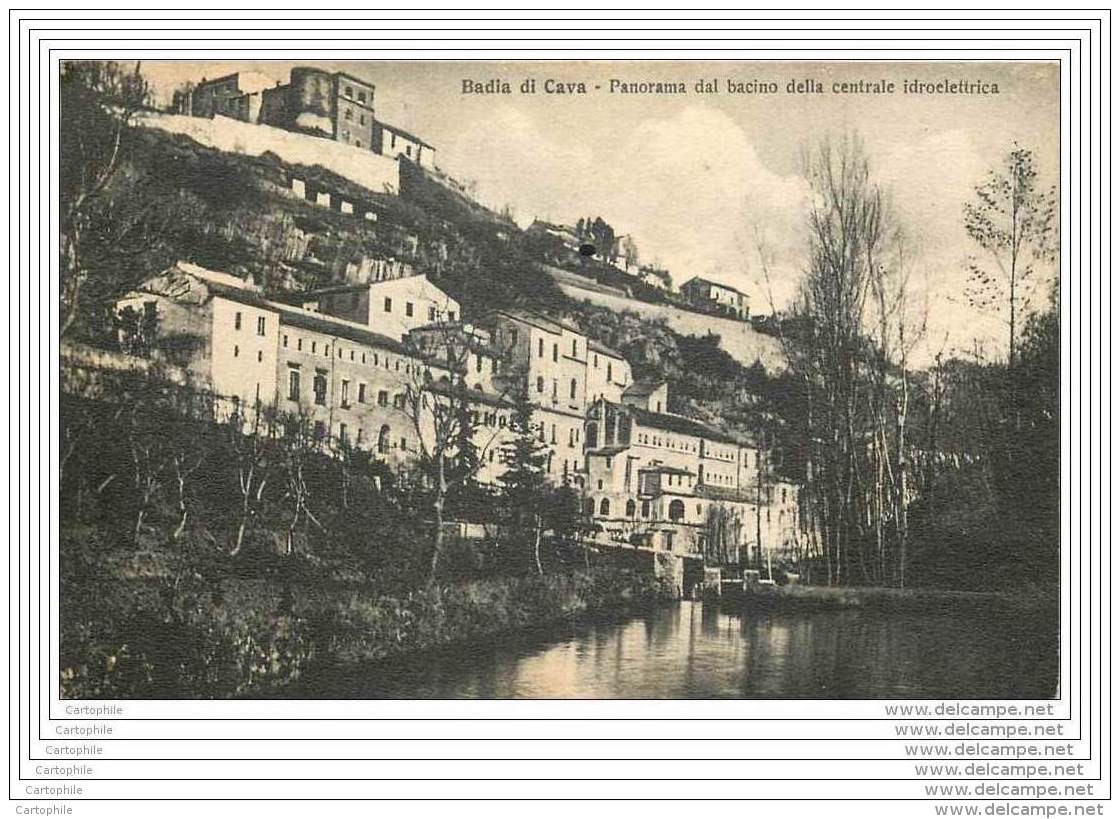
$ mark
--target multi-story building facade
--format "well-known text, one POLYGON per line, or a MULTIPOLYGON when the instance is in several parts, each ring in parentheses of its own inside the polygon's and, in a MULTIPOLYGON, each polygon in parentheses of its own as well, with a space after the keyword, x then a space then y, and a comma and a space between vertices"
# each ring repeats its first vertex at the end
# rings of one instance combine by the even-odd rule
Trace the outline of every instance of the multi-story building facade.
POLYGON ((620 353, 594 341, 572 325, 520 310, 495 310, 477 325, 464 321, 457 303, 422 276, 305 293, 298 305, 271 300, 252 285, 233 276, 181 262, 121 298, 117 309, 131 308, 155 321, 158 353, 188 372, 198 387, 230 401, 251 422, 267 407, 305 417, 325 443, 345 442, 372 451, 389 463, 404 468, 432 447, 431 412, 447 394, 452 374, 462 378, 475 424, 474 441, 482 460, 478 480, 494 485, 505 470, 500 450, 512 439, 513 393, 528 387, 537 435, 548 448, 547 478, 579 489, 586 514, 598 525, 600 542, 665 551, 689 558, 702 558, 716 536, 746 560, 787 553, 799 543, 798 486, 772 478, 757 444, 671 412, 665 383, 633 380, 629 364, 620 353), (410 281, 415 290, 399 290, 410 281))
MULTIPOLYGON (((303 414, 326 443, 344 442, 371 450, 391 464, 403 466, 416 459, 424 442, 430 447, 434 430, 425 410, 435 407, 453 366, 461 372, 467 362, 426 354, 422 344, 406 343, 364 324, 267 299, 255 287, 233 276, 182 262, 145 282, 118 302, 118 310, 129 308, 154 317, 160 342, 155 348, 186 369, 199 389, 211 392, 232 408, 240 408, 248 423, 254 423, 267 406, 283 414, 303 414)), ((474 380, 468 396, 478 423, 474 438, 483 461, 479 481, 494 483, 504 469, 498 452, 508 440, 512 404, 492 388, 492 377, 474 380)), ((492 372, 495 365, 487 358, 484 365, 492 372)))
POLYGON ((459 303, 433 284, 422 274, 361 284, 341 285, 308 291, 299 294, 299 302, 306 309, 377 328, 379 332, 399 340, 414 329, 439 322, 457 322, 461 316, 459 303))
POLYGON ((538 425, 541 441, 549 445, 552 453, 547 463, 549 478, 577 485, 584 484, 585 470, 583 429, 589 400, 604 395, 618 397, 631 381, 629 365, 621 354, 589 338, 573 325, 525 311, 494 311, 486 319, 497 347, 504 353, 507 377, 521 379, 534 406, 534 422, 538 425))
POLYGON ((434 163, 434 157, 435 149, 428 143, 404 130, 377 120, 373 130, 371 146, 376 153, 387 156, 400 158, 404 157, 424 167, 431 167, 434 163))
POLYGON ((700 558, 719 536, 724 559, 729 545, 741 560, 756 559, 759 555, 789 552, 796 544, 798 528, 796 485, 776 481, 765 471, 758 446, 748 438, 730 435, 694 420, 666 411, 668 396, 665 385, 640 382, 624 392, 622 403, 600 398, 588 409, 585 436, 586 460, 585 511, 601 526, 604 536, 616 542, 700 558))

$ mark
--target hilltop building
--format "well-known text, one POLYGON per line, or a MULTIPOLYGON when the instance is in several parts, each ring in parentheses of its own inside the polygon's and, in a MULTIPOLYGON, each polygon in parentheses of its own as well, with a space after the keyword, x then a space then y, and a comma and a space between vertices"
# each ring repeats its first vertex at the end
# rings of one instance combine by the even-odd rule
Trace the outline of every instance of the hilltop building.
POLYGON ((258 72, 247 71, 235 73, 209 80, 204 78, 195 86, 175 92, 172 105, 174 112, 192 116, 210 118, 219 115, 248 120, 250 110, 255 108, 259 113, 262 92, 274 84, 270 78, 258 72))
POLYGON ((749 299, 745 294, 733 287, 708 280, 701 277, 694 277, 680 286, 680 292, 690 303, 703 307, 714 307, 719 311, 739 319, 749 319, 749 299))
POLYGON ((262 124, 330 139, 391 158, 403 157, 423 167, 434 168, 435 148, 419 137, 377 118, 374 109, 375 84, 344 72, 331 72, 312 67, 291 68, 288 84, 275 82, 257 72, 241 72, 210 80, 204 79, 191 89, 175 92, 172 104, 172 111, 198 117, 226 116, 246 122, 262 124))

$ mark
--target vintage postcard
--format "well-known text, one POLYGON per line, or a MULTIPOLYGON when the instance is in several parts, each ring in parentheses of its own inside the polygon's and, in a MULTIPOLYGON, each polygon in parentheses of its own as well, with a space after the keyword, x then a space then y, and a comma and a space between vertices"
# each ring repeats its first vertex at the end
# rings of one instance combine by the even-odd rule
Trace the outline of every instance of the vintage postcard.
POLYGON ((1052 61, 154 60, 62 60, 59 91, 59 695, 63 700, 748 699, 1047 699, 1059 696, 1061 447, 1060 68, 1052 61))

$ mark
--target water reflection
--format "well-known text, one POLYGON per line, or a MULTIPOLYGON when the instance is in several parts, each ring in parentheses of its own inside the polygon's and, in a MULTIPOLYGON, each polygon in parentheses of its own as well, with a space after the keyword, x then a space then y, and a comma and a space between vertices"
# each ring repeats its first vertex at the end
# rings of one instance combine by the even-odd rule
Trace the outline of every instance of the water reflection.
POLYGON ((360 669, 343 679, 336 675, 315 684, 316 696, 376 698, 1041 698, 1053 696, 1057 678, 1057 637, 1045 638, 1056 629, 1028 622, 939 615, 872 614, 864 611, 776 613, 744 613, 698 603, 684 602, 627 622, 568 630, 549 639, 437 654, 360 669))

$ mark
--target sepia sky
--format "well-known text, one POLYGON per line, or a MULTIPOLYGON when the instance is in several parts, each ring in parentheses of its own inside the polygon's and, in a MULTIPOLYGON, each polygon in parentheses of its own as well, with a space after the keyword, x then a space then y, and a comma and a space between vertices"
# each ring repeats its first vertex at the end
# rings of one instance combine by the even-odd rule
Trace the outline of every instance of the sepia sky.
MULTIPOLYGON (((918 249, 914 280, 930 310, 926 350, 967 348, 978 338, 996 352, 1003 333, 999 318, 976 313, 963 302, 964 261, 976 251, 961 227, 961 205, 1014 142, 1035 151, 1044 181, 1058 183, 1059 81, 1056 63, 518 62, 312 62, 328 70, 344 70, 375 83, 377 117, 416 134, 436 147, 436 164, 459 179, 476 181, 479 198, 496 209, 509 205, 523 227, 536 218, 573 224, 580 216, 603 216, 620 233, 634 236, 642 260, 667 266, 677 284, 697 274, 729 283, 752 295, 753 312, 769 312, 768 288, 781 308, 791 298, 804 265, 807 192, 800 172, 802 151, 827 136, 858 132, 907 234, 918 249), (957 80, 998 84, 999 94, 902 94, 903 80, 957 80), (688 94, 610 94, 610 79, 628 82, 684 81, 688 94), (833 94, 833 82, 894 81, 895 94, 833 94), (508 81, 512 94, 462 94, 463 79, 508 81), (778 83, 778 94, 729 94, 726 81, 778 83), (547 79, 586 83, 588 94, 545 94, 542 86, 547 79), (774 258, 769 289, 759 271, 756 236, 774 258), (821 81, 824 94, 787 94, 789 81, 821 81), (718 82, 719 94, 695 94, 694 85, 701 78, 718 82), (527 78, 537 79, 536 94, 517 93, 527 78)), ((180 82, 251 69, 285 82, 290 68, 307 60, 243 63, 148 62, 142 67, 163 102, 180 82)))

